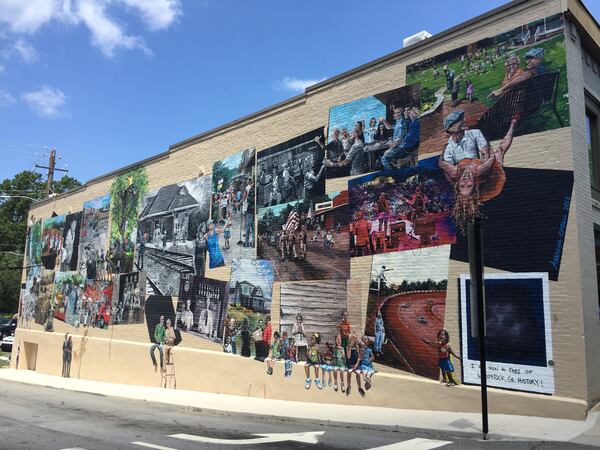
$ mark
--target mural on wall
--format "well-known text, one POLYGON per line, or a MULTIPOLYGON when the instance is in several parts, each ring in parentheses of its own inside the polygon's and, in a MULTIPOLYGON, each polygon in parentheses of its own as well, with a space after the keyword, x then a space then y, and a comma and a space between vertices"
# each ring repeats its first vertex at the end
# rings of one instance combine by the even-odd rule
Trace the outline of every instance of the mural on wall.
POLYGON ((61 264, 60 268, 61 272, 76 271, 78 268, 78 257, 82 212, 66 215, 63 237, 63 248, 61 256, 61 264))
POLYGON ((79 272, 89 280, 100 279, 107 279, 108 275, 106 253, 106 248, 108 236, 110 200, 110 195, 108 194, 84 203, 83 208, 82 221, 79 245, 79 272))
POLYGON ((155 372, 166 372, 166 367, 167 355, 171 358, 171 350, 183 340, 180 331, 174 328, 175 318, 176 314, 173 305, 172 297, 168 296, 151 295, 146 299, 144 315, 147 327, 150 344, 150 358, 155 372), (155 356, 158 352, 159 359, 155 356))
POLYGON ((254 250, 255 244, 255 184, 254 169, 256 153, 254 149, 246 149, 214 163, 212 179, 212 217, 216 233, 211 233, 208 241, 210 254, 210 259, 209 263, 211 268, 229 264, 233 258, 252 258, 256 255, 254 250))
MULTIPOLYGON (((468 262, 466 227, 474 218, 483 218, 486 238, 485 265, 508 273, 486 275, 490 386, 549 394, 554 393, 554 380, 548 280, 558 281, 572 194, 573 171, 508 167, 515 137, 570 125, 562 16, 552 16, 407 67, 408 86, 330 107, 327 134, 320 128, 257 153, 249 148, 214 163, 212 174, 147 191, 148 177, 141 167, 115 178, 110 194, 85 203, 82 213, 31 222, 28 232, 26 282, 21 298, 21 318, 26 327, 33 320, 53 332, 53 317, 72 325, 101 328, 147 322, 150 360, 155 370, 166 371, 167 354, 184 339, 201 338, 222 345, 225 352, 267 362, 267 374, 272 375, 276 360, 285 359, 285 376, 290 376, 293 362, 306 362, 304 388, 332 386, 349 395, 354 377, 361 397, 371 386, 372 362, 418 376, 458 385, 454 367, 461 360, 464 383, 478 384, 478 340, 470 337, 469 278, 460 276, 460 347, 454 330, 459 329, 453 312, 445 324, 449 260, 468 262), (360 271, 362 261, 372 261, 367 305, 348 304, 351 257, 371 256, 355 262, 356 278, 366 277, 360 271), (273 281, 281 281, 279 330, 274 332, 270 321, 273 281), (351 176, 347 191, 326 193, 326 179, 351 176), (204 277, 208 269, 231 265, 229 282, 204 277)), ((546 157, 535 144, 529 151, 546 157)))
POLYGON ((191 274, 182 274, 174 327, 178 329, 220 344, 223 344, 224 322, 226 316, 228 295, 227 290, 227 282, 205 278, 201 278, 191 274))
MULTIPOLYGON (((502 139, 511 124, 515 120, 514 132, 516 136, 559 128, 570 124, 569 115, 563 17, 559 14, 538 20, 494 36, 408 66, 407 71, 407 83, 419 83, 421 87, 421 102, 432 107, 431 117, 437 116, 439 125, 443 123, 443 118, 457 108, 464 109, 468 127, 481 130, 488 140, 502 139)), ((449 138, 440 125, 439 131, 431 133, 422 142, 423 152, 440 152, 449 138)))
POLYGON ((107 328, 111 322, 112 310, 113 286, 112 281, 95 279, 97 280, 86 280, 86 284, 84 289, 82 305, 80 313, 80 324, 94 327, 102 329, 107 328))
POLYGON ((31 324, 31 321, 35 319, 36 309, 37 308, 41 277, 43 266, 39 265, 29 267, 26 271, 26 277, 25 286, 21 294, 21 326, 29 328, 31 324))
POLYGON ((212 176, 203 176, 167 186, 148 192, 142 200, 141 211, 138 218, 138 228, 140 236, 137 247, 136 269, 145 271, 149 281, 150 294, 165 295, 177 294, 179 290, 180 274, 185 273, 192 273, 202 277, 205 273, 208 238, 207 233, 212 230, 212 226, 207 224, 209 217, 211 182, 212 176))
POLYGON ((42 248, 42 262, 45 268, 49 270, 60 269, 60 260, 63 244, 63 232, 65 224, 65 216, 56 216, 44 220, 42 236, 43 247, 42 248))
POLYGON ((78 327, 82 318, 83 307, 83 295, 85 284, 85 280, 83 276, 76 272, 57 272, 54 279, 52 306, 54 317, 72 326, 78 327))
POLYGON ((112 324, 114 325, 143 323, 144 317, 144 306, 146 295, 146 274, 143 272, 133 272, 113 277, 112 324))
POLYGON ((420 85, 411 85, 363 98, 330 108, 327 144, 321 140, 317 141, 324 149, 326 154, 327 178, 332 178, 351 175, 357 175, 383 169, 389 170, 408 165, 416 165, 420 140, 422 120, 420 110, 420 85))
MULTIPOLYGON (((550 394, 554 394, 554 369, 548 279, 547 273, 494 273, 485 275, 485 292, 487 380, 489 386, 550 394)), ((465 383, 479 384, 479 340, 470 336, 471 323, 470 280, 468 275, 461 275, 460 280, 463 379, 465 383)))
POLYGON ((224 350, 230 353, 262 360, 268 355, 268 339, 272 334, 272 326, 270 322, 270 317, 274 271, 271 261, 256 259, 234 259, 232 263, 230 281, 228 287, 228 298, 227 313, 224 330, 225 336, 224 350))
MULTIPOLYGON (((499 196, 482 206, 485 234, 494 238, 487 239, 484 248, 484 259, 486 266, 510 272, 525 272, 530 271, 547 272, 550 280, 558 281, 560 266, 570 207, 574 179, 573 171, 506 167, 506 185, 499 196), (510 243, 510 258, 506 253, 507 244, 510 243)), ((451 259, 468 262, 468 236, 458 233, 456 244, 452 246, 451 259)))
POLYGON ((295 138, 259 152, 257 166, 257 197, 256 202, 257 208, 268 207, 301 199, 308 200, 325 193, 325 181, 324 150, 316 141, 323 137, 323 129, 319 128, 295 138))
MULTIPOLYGON (((376 255, 373 258, 365 329, 365 333, 374 341, 374 350, 376 361, 418 375, 439 380, 440 370, 447 372, 452 365, 451 359, 442 369, 440 348, 438 348, 438 333, 444 329, 444 324, 450 245, 422 249, 417 252, 410 251, 376 255)), ((451 373, 451 381, 456 379, 451 373)))
POLYGON ((32 224, 28 230, 28 236, 26 244, 26 266, 34 266, 42 264, 42 251, 43 247, 42 236, 42 228, 43 228, 41 219, 35 221, 35 217, 31 217, 32 224))
POLYGON ((350 275, 349 242, 349 220, 348 191, 344 191, 321 195, 310 200, 300 200, 267 208, 260 209, 258 215, 258 230, 259 238, 257 252, 260 259, 272 260, 277 281, 289 281, 319 279, 348 279, 350 275))
POLYGON ((110 274, 128 273, 133 271, 134 253, 137 236, 137 221, 140 205, 148 187, 148 179, 146 171, 142 166, 119 176, 113 181, 110 192, 111 202, 110 220, 111 220, 109 253, 108 254, 109 270, 110 274))
POLYGON ((281 287, 280 306, 281 310, 280 321, 280 335, 286 332, 289 337, 293 338, 298 360, 306 360, 308 341, 312 334, 318 333, 322 351, 326 350, 328 344, 335 345, 336 337, 339 333, 338 325, 342 319, 342 315, 347 308, 347 288, 346 281, 324 280, 322 281, 283 283, 281 287))
POLYGON ((442 172, 437 166, 437 160, 420 161, 418 166, 370 174, 349 181, 351 225, 351 256, 360 256, 421 248, 454 243, 456 239, 454 222, 451 216, 453 201, 452 191, 442 172))
POLYGON ((35 310, 35 323, 43 325, 45 331, 54 331, 53 320, 54 314, 52 301, 54 278, 55 280, 55 272, 52 270, 47 270, 42 267, 40 274, 39 291, 37 297, 37 304, 35 310))

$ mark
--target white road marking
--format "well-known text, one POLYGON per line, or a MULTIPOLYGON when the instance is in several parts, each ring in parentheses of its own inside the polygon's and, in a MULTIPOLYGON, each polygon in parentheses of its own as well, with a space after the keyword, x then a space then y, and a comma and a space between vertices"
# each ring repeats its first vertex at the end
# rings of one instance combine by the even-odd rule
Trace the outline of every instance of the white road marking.
POLYGON ((176 449, 169 447, 162 446, 154 444, 142 442, 141 441, 137 441, 135 442, 131 442, 131 444, 153 449, 160 450, 176 450, 176 449))
POLYGON ((239 445, 254 445, 258 444, 291 441, 315 444, 319 442, 319 437, 326 433, 323 431, 317 432, 291 433, 254 434, 258 438, 244 439, 223 439, 206 437, 187 434, 175 434, 168 436, 174 438, 198 442, 216 444, 239 445))
POLYGON ((75 448, 70 448, 60 449, 63 450, 86 450, 86 449, 78 447, 73 447, 75 448))
POLYGON ((444 446, 453 443, 450 441, 444 441, 429 439, 419 438, 415 438, 409 440, 388 445, 370 449, 368 450, 428 450, 444 446))

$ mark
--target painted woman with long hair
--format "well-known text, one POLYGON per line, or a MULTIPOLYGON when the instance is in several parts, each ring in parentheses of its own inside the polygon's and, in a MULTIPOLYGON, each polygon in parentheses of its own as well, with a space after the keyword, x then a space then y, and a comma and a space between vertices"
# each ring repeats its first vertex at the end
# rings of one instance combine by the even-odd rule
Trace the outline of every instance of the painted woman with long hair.
POLYGON ((444 158, 447 147, 441 154, 439 161, 439 167, 443 170, 446 177, 453 187, 455 197, 452 215, 459 230, 463 230, 465 226, 476 218, 480 216, 480 204, 495 197, 502 191, 506 178, 503 167, 504 161, 504 156, 512 144, 514 128, 517 122, 517 118, 513 118, 506 134, 499 144, 496 150, 492 149, 490 145, 483 147, 479 158, 464 158, 454 165, 444 158))

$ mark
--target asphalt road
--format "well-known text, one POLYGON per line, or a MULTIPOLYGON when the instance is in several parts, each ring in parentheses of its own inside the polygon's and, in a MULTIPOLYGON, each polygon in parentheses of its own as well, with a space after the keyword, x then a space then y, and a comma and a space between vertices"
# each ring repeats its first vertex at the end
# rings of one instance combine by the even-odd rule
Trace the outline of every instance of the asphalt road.
POLYGON ((210 413, 178 407, 108 397, 4 381, 0 381, 1 402, 0 427, 0 449, 48 449, 91 450, 155 448, 160 450, 211 449, 336 449, 372 449, 385 446, 386 450, 409 448, 414 450, 435 448, 452 449, 533 449, 594 448, 575 444, 508 441, 486 441, 444 434, 432 430, 428 432, 407 430, 396 432, 346 427, 322 426, 287 420, 282 416, 281 421, 241 415, 210 413), (300 433, 295 435, 280 436, 288 433, 300 433), (256 436, 259 434, 276 434, 269 436, 256 436))

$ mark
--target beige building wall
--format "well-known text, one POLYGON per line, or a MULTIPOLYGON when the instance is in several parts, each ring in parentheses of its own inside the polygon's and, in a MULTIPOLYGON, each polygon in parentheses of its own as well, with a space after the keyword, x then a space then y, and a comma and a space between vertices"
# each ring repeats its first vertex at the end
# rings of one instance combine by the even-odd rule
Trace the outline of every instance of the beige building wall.
MULTIPOLYGON (((553 396, 520 393, 491 388, 491 411, 561 417, 583 417, 587 408, 600 394, 599 357, 600 338, 593 254, 593 224, 587 155, 572 150, 584 144, 583 78, 579 43, 566 35, 572 127, 516 137, 505 161, 506 166, 515 167, 575 170, 575 185, 566 233, 559 280, 550 282, 550 299, 556 390, 553 396)), ((306 93, 274 107, 173 146, 158 158, 144 163, 149 178, 149 190, 210 173, 213 163, 244 148, 264 149, 326 124, 330 107, 369 95, 404 86, 407 65, 499 33, 536 19, 558 13, 568 5, 558 0, 518 1, 494 14, 455 30, 309 88, 306 93)), ((462 386, 453 390, 427 379, 407 375, 401 371, 381 367, 383 373, 376 375, 374 386, 365 399, 303 389, 301 367, 295 369, 293 385, 264 378, 264 365, 222 353, 219 345, 186 335, 186 348, 176 348, 177 387, 260 397, 321 402, 365 404, 406 408, 475 411, 479 410, 479 392, 477 387, 462 386)), ((83 356, 74 360, 71 373, 83 378, 158 386, 161 376, 154 373, 148 355, 148 338, 144 324, 106 330, 90 329, 83 356)), ((81 332, 55 319, 55 333, 43 333, 40 325, 17 331, 15 350, 20 347, 19 368, 28 368, 25 342, 37 344, 36 371, 60 375, 62 339, 67 331, 76 335, 74 349, 81 349, 81 332)), ((81 210, 83 202, 108 193, 115 174, 92 181, 82 188, 34 206, 30 215, 43 218, 81 210)), ((352 258, 348 305, 352 322, 364 326, 372 257, 352 258)), ((458 278, 469 271, 467 264, 450 260, 445 316, 445 326, 453 338, 454 347, 460 348, 458 278)), ((279 289, 275 282, 272 305, 274 329, 278 329, 279 289)), ((327 180, 327 193, 347 189, 347 179, 327 180)), ((229 280, 229 267, 207 270, 206 277, 229 280)))

